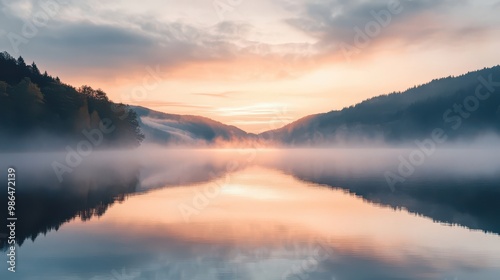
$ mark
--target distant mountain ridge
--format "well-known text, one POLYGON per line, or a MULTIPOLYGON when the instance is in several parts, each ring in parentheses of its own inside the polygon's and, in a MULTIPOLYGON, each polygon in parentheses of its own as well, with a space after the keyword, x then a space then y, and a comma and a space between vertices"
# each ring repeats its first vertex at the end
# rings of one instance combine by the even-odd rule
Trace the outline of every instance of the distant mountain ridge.
POLYGON ((356 141, 382 141, 392 143, 415 140, 420 137, 427 137, 435 128, 444 129, 450 139, 471 138, 487 132, 500 133, 500 65, 472 72, 456 77, 450 77, 434 80, 429 83, 411 88, 403 92, 396 92, 371 98, 356 105, 336 111, 308 116, 298 120, 281 128, 262 133, 258 137, 289 145, 309 145, 344 143, 356 141))

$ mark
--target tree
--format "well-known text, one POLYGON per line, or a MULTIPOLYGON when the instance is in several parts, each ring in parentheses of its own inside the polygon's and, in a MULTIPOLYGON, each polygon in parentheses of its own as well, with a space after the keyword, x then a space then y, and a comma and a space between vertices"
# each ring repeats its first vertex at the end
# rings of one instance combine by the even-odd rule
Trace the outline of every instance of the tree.
POLYGON ((91 87, 86 85, 82 85, 78 90, 78 92, 86 96, 87 97, 93 98, 95 95, 95 90, 91 87))
POLYGON ((16 61, 15 60, 8 52, 4 51, 5 52, 0 53, 0 57, 5 60, 12 60, 16 61))
POLYGON ((43 117, 45 105, 44 97, 37 85, 31 82, 30 78, 24 78, 21 82, 10 89, 9 95, 13 105, 14 113, 14 117, 18 126, 17 129, 23 129, 27 130, 36 126, 43 117))
POLYGON ((17 60, 17 65, 22 67, 26 67, 26 64, 23 58, 21 57, 23 56, 19 56, 19 58, 17 60))
POLYGON ((34 61, 31 66, 32 70, 33 73, 37 75, 40 75, 40 71, 34 61))
POLYGON ((98 100, 100 100, 108 102, 109 100, 105 92, 100 89, 99 89, 95 91, 95 98, 98 100))

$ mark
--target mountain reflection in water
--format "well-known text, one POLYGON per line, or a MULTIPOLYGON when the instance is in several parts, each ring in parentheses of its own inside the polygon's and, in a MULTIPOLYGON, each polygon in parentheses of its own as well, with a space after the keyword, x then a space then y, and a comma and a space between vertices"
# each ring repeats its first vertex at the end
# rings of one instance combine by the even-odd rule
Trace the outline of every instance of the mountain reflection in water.
MULTIPOLYGON (((394 156, 386 151, 372 152, 370 159, 380 153, 380 159, 371 163, 363 160, 360 151, 310 151, 265 151, 254 154, 236 151, 202 151, 164 152, 163 156, 144 158, 122 154, 103 156, 76 170, 61 183, 55 181, 50 170, 37 168, 38 163, 54 160, 47 158, 29 164, 17 155, 19 215, 18 243, 30 237, 35 242, 24 242, 18 251, 20 262, 15 279, 116 279, 117 275, 131 279, 334 279, 462 279, 496 279, 500 272, 500 226, 494 215, 500 208, 499 177, 484 167, 473 175, 462 172, 456 165, 436 173, 433 164, 441 165, 439 154, 393 192, 386 184, 383 172, 392 166, 394 156), (30 178, 22 174, 37 169, 30 178), (350 162, 345 160, 346 155, 353 155, 350 162)), ((480 155, 474 160, 488 160, 480 155)))

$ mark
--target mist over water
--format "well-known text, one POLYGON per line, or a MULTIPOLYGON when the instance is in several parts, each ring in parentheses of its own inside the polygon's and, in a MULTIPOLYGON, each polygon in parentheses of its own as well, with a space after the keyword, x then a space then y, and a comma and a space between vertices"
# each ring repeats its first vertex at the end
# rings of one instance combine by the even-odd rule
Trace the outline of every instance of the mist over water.
POLYGON ((314 176, 327 175, 334 175, 342 177, 384 177, 388 171, 408 179, 431 175, 438 177, 454 176, 467 177, 495 176, 500 170, 500 152, 497 148, 500 138, 491 135, 476 139, 474 142, 458 142, 439 144, 421 141, 422 144, 410 143, 394 146, 378 142, 374 143, 347 143, 318 148, 298 147, 284 148, 255 145, 249 148, 167 147, 151 144, 144 144, 139 149, 90 150, 85 152, 68 146, 69 150, 52 152, 20 152, 2 153, 0 168, 17 167, 20 172, 31 175, 20 179, 35 181, 39 178, 63 182, 66 178, 91 178, 102 180, 108 175, 102 171, 102 167, 112 168, 117 171, 125 173, 135 170, 140 174, 143 189, 200 181, 226 173, 230 173, 254 165, 277 169, 286 172, 306 172, 314 176), (401 165, 405 174, 399 174, 401 165))
MULTIPOLYGON (((473 143, 455 143, 422 149, 416 144, 394 147, 386 145, 346 145, 324 148, 186 149, 146 145, 134 150, 96 150, 84 155, 67 152, 23 153, 3 153, 0 169, 12 167, 16 168, 19 224, 17 236, 24 262, 40 269, 40 279, 67 279, 69 273, 85 279, 111 279, 117 273, 152 279, 289 279, 356 279, 444 279, 448 277, 491 279, 500 272, 500 242, 500 224, 495 214, 500 210, 500 152, 496 147, 498 138, 486 137, 473 143), (41 262, 36 256, 47 250, 52 250, 54 264, 48 259, 41 262), (72 247, 74 263, 64 260, 67 256, 63 246, 72 247), (401 177, 392 187, 387 178, 388 173, 401 177), (53 166, 65 166, 61 181, 53 166), (84 263, 93 269, 78 269, 76 262, 84 263), (311 270, 302 264, 311 261, 315 264, 311 270), (114 259, 104 264, 103 259, 114 259)), ((31 279, 31 271, 20 272, 19 279, 31 279)))

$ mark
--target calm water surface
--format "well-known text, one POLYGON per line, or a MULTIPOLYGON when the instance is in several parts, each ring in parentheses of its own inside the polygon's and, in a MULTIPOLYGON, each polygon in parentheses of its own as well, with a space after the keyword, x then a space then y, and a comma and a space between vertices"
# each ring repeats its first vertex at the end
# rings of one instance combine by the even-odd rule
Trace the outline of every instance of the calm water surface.
POLYGON ((416 181, 405 190, 394 193, 387 187, 379 188, 366 182, 377 182, 378 178, 370 177, 364 180, 357 175, 343 179, 327 167, 332 165, 316 161, 305 164, 309 169, 281 158, 280 163, 267 159, 254 164, 227 165, 225 161, 212 161, 199 156, 196 166, 174 160, 166 165, 170 171, 161 168, 139 172, 138 181, 121 179, 120 186, 130 186, 117 191, 99 180, 91 181, 71 192, 52 191, 29 190, 24 199, 29 205, 25 220, 26 225, 19 229, 25 240, 18 250, 18 266, 15 276, 2 269, 0 279, 208 279, 450 279, 500 279, 500 241, 498 219, 490 216, 478 205, 469 205, 462 197, 499 195, 485 180, 467 186, 479 191, 472 194, 467 189, 466 196, 456 189, 464 188, 455 181, 453 193, 443 186, 438 193, 426 180, 416 181), (465 209, 457 207, 452 203, 458 199, 465 209))

